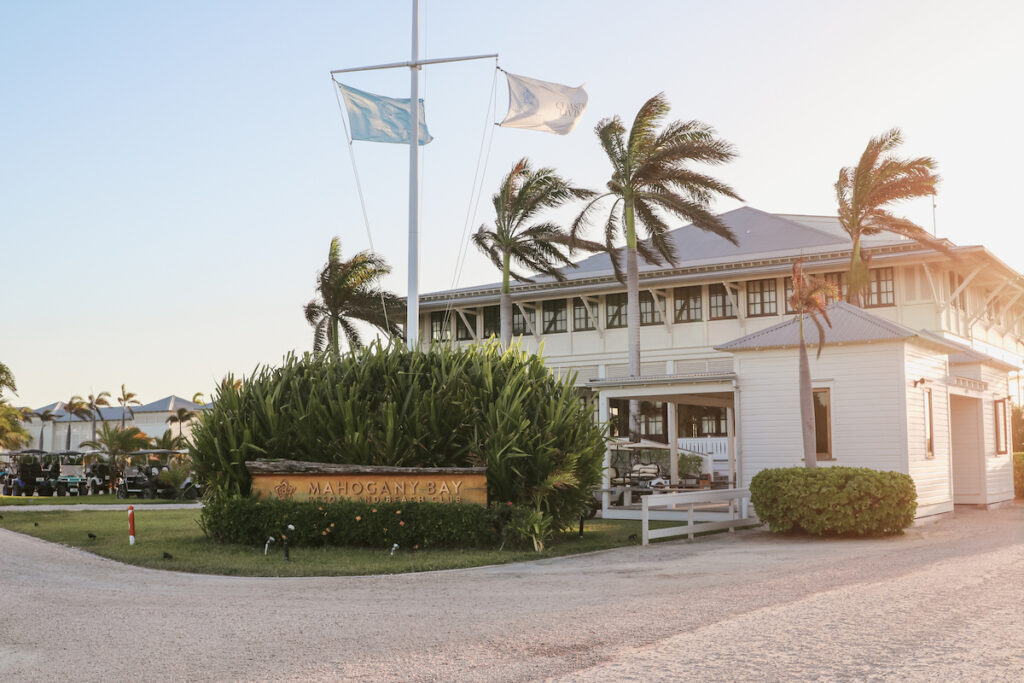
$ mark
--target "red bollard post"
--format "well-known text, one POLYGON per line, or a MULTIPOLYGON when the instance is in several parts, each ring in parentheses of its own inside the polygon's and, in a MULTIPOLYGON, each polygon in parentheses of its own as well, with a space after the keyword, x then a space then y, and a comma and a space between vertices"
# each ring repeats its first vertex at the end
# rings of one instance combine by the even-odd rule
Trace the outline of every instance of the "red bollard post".
POLYGON ((135 545, 136 540, 135 537, 135 529, 134 506, 128 506, 129 535, 129 541, 130 545, 135 545))

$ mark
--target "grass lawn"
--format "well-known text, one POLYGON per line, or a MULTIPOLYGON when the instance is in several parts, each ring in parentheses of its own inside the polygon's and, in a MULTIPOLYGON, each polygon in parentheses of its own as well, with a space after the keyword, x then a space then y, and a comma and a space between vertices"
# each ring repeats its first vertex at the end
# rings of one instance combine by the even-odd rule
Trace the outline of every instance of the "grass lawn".
POLYGON ((642 529, 639 521, 607 520, 587 520, 583 539, 576 532, 554 539, 542 555, 526 550, 460 549, 399 550, 392 558, 387 550, 354 548, 300 548, 292 550, 291 561, 285 562, 278 542, 265 557, 262 548, 216 544, 206 539, 198 525, 200 510, 136 510, 137 545, 129 546, 126 511, 69 511, 11 512, 0 518, 0 527, 74 547, 125 563, 146 567, 198 573, 257 576, 327 576, 385 574, 471 567, 568 555, 637 543, 642 529), (165 552, 172 555, 172 559, 163 558, 165 552))
POLYGON ((37 496, 28 497, 22 496, 8 496, 0 495, 0 506, 63 505, 79 505, 83 504, 96 505, 118 505, 141 504, 188 503, 194 501, 162 499, 119 499, 114 495, 60 496, 47 496, 43 497, 37 496))

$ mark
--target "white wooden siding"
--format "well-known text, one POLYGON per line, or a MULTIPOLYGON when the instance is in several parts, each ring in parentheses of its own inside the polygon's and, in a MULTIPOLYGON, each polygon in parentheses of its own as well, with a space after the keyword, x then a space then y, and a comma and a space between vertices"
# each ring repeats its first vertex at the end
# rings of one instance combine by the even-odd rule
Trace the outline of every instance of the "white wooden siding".
POLYGON ((996 454, 995 400, 1008 398, 1009 389, 1006 372, 988 365, 982 365, 981 370, 982 380, 988 383, 988 394, 983 402, 983 433, 985 437, 985 465, 986 489, 984 502, 989 504, 1013 499, 1012 448, 1010 429, 1010 406, 1008 400, 1006 405, 1007 445, 1007 453, 1002 455, 996 454))
POLYGON ((908 471, 913 478, 917 488, 919 509, 929 513, 945 512, 952 509, 950 490, 951 463, 949 399, 946 383, 947 367, 946 356, 943 352, 908 342, 904 350, 905 371, 902 386, 906 399, 906 412, 907 418, 905 429, 907 447, 908 471), (925 426, 927 417, 925 411, 925 389, 931 390, 932 396, 933 453, 930 457, 927 451, 925 426), (922 378, 926 380, 923 385, 914 386, 914 381, 922 378))

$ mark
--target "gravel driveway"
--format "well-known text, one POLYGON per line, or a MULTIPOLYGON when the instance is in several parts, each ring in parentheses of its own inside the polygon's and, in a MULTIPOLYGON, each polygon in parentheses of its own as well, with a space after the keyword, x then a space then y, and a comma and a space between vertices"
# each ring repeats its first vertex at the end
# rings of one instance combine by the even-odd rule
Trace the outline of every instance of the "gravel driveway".
POLYGON ((375 577, 262 579, 203 576, 134 568, 9 532, 0 530, 0 680, 314 680, 318 679, 504 681, 534 680, 864 680, 1024 680, 1024 506, 991 511, 966 510, 893 539, 831 540, 780 537, 758 530, 513 565, 422 574, 375 577))

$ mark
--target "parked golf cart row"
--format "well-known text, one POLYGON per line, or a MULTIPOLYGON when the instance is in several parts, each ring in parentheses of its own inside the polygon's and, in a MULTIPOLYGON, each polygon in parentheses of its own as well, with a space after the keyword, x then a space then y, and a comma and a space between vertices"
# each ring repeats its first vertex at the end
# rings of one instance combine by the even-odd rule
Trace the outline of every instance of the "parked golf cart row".
POLYGON ((135 496, 148 499, 159 498, 199 498, 199 488, 187 474, 183 481, 176 481, 170 474, 179 474, 181 466, 172 461, 183 452, 158 450, 134 452, 126 457, 125 470, 117 479, 115 485, 111 486, 111 467, 104 454, 75 452, 49 453, 36 450, 25 450, 10 454, 6 467, 0 467, 0 494, 19 496, 41 496, 96 495, 114 492, 120 499, 135 496), (163 472, 171 470, 169 474, 161 476, 163 472))

